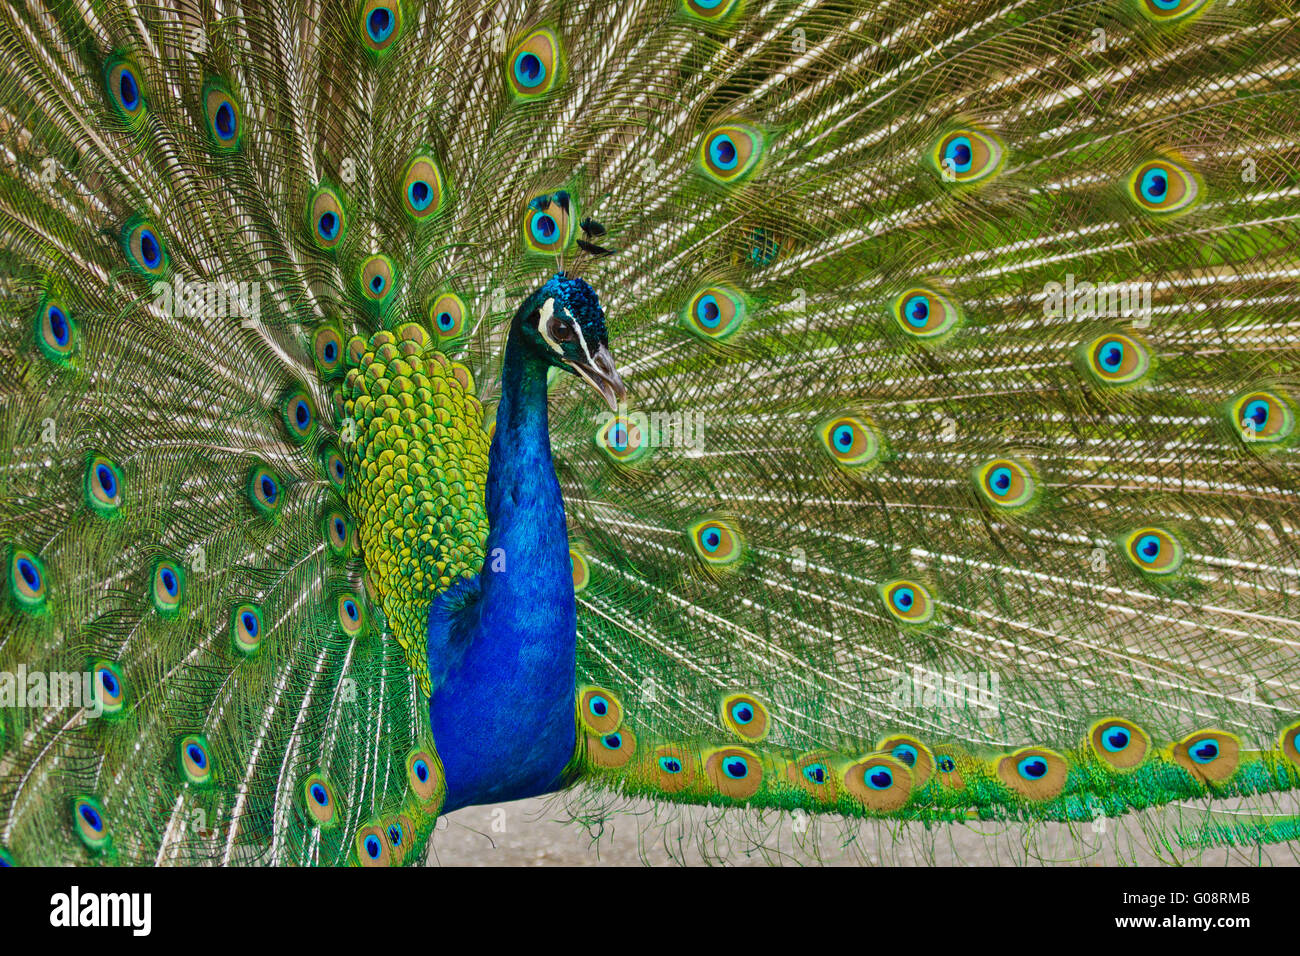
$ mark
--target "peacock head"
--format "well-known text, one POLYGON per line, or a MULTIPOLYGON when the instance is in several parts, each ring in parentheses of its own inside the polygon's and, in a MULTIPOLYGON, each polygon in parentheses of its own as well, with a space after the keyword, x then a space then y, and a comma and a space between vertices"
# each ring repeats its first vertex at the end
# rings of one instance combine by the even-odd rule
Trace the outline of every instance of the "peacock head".
POLYGON ((519 313, 521 331, 530 348, 549 363, 581 377, 599 392, 613 411, 626 395, 626 390, 616 370, 609 349, 604 315, 596 292, 582 278, 570 277, 561 272, 557 274, 525 301, 519 313))

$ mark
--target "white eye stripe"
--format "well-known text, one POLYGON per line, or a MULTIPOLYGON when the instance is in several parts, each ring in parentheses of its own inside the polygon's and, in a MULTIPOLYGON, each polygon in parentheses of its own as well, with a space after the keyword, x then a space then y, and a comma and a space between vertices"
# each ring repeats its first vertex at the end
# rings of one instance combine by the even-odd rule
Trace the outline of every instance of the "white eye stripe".
POLYGON ((554 298, 548 298, 541 307, 537 328, 539 333, 550 348, 558 354, 563 354, 563 347, 551 337, 549 330, 549 322, 554 314, 554 298))

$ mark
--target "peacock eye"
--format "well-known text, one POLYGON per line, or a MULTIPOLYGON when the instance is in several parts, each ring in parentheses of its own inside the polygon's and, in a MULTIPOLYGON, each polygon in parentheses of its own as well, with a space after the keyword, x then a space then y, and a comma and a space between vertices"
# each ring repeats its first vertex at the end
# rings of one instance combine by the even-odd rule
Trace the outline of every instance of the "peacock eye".
POLYGON ((571 324, 564 322, 557 318, 552 318, 548 324, 548 331, 549 335, 554 341, 561 342, 575 341, 577 337, 576 331, 571 324))

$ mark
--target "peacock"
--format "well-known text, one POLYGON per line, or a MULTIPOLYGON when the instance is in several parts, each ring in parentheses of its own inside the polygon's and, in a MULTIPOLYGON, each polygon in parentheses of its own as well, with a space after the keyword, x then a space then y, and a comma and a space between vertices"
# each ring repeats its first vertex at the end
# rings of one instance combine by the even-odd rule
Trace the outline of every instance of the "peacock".
POLYGON ((0 9, 0 551, 0 863, 397 865, 421 862, 440 815, 552 792, 584 794, 573 816, 645 799, 666 815, 692 804, 883 825, 900 842, 974 827, 1139 826, 1167 858, 1300 840, 1300 523, 1296 417, 1300 410, 1300 7, 1290 0, 235 0, 23 0, 0 9))

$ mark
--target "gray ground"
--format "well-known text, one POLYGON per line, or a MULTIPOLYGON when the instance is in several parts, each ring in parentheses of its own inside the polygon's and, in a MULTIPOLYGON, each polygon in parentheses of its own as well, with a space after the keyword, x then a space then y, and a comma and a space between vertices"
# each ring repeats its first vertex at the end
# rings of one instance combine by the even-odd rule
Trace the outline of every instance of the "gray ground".
MULTIPOLYGON (((982 823, 926 828, 917 824, 844 821, 837 818, 813 818, 785 813, 654 806, 643 801, 601 809, 608 797, 580 794, 461 809, 440 820, 429 850, 428 865, 456 866, 797 865, 1156 865, 1178 863, 1207 866, 1240 865, 1296 865, 1300 849, 1296 844, 1244 849, 1179 847, 1166 837, 1171 827, 1196 830, 1206 819, 1203 806, 1185 806, 1070 828, 1054 824, 1034 826, 982 823), (566 806, 575 806, 584 823, 572 822, 566 806)), ((1295 813, 1298 808, 1286 805, 1278 810, 1295 813)))

